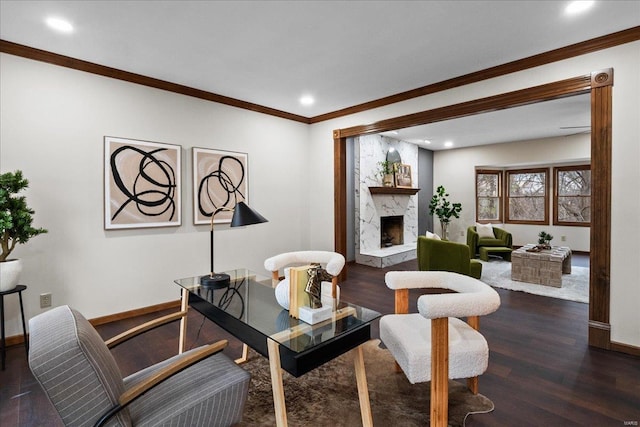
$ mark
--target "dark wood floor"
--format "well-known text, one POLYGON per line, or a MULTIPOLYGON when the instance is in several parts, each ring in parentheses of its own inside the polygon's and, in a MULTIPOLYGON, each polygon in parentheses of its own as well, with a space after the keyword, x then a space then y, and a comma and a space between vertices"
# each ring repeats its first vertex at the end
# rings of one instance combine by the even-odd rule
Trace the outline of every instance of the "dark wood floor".
MULTIPOLYGON (((489 370, 480 378, 480 391, 494 402, 496 409, 490 414, 472 416, 467 419, 467 426, 613 426, 636 425, 640 422, 640 358, 591 348, 587 344, 588 305, 518 292, 498 290, 503 304, 497 312, 482 319, 481 328, 489 343, 490 351, 489 370)), ((23 346, 8 348, 7 370, 0 373, 0 426, 57 426, 61 424, 29 371, 23 346)), ((355 265, 351 267, 349 279, 341 285, 343 299, 387 313, 393 312, 393 293, 384 286, 384 273, 389 270, 416 270, 415 260, 385 270, 355 265)), ((173 323, 112 350, 125 375, 175 354, 177 347, 178 325, 173 323)), ((225 338, 231 339, 226 353, 235 358, 240 354, 240 343, 193 311, 189 316, 188 342, 193 346, 225 338)), ((155 314, 101 326, 98 331, 106 338, 156 316, 155 314)), ((573 256, 574 265, 588 265, 588 257, 573 256)), ((415 307, 416 294, 412 294, 411 307, 415 307)), ((375 324, 374 335, 379 333, 375 324)))

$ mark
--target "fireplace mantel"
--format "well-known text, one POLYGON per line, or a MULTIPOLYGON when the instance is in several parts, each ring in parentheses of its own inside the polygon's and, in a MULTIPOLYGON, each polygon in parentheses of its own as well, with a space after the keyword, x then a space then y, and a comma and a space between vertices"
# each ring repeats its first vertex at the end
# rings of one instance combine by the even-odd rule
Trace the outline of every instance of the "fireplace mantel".
POLYGON ((368 187, 371 194, 374 195, 378 194, 395 195, 409 195, 407 196, 415 195, 421 189, 417 188, 412 188, 390 187, 368 187))

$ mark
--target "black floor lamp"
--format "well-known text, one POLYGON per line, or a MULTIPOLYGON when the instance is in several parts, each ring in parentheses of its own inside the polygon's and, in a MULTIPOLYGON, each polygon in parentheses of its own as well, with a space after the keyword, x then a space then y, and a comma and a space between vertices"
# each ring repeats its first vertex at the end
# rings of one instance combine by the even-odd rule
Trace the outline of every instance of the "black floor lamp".
POLYGON ((250 225, 267 222, 269 221, 243 202, 238 202, 233 209, 224 207, 216 209, 211 216, 210 242, 211 264, 210 274, 200 277, 200 285, 213 288, 223 288, 230 285, 230 275, 222 273, 215 273, 214 266, 214 218, 217 213, 224 211, 233 211, 233 216, 229 227, 237 227, 250 225))

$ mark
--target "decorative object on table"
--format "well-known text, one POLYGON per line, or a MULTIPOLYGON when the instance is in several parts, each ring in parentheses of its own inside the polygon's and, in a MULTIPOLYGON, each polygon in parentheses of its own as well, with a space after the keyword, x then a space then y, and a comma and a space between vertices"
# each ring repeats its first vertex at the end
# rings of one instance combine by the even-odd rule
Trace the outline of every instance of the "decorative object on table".
POLYGON ((554 237, 550 234, 545 232, 546 231, 541 231, 538 236, 539 237, 538 242, 538 247, 541 249, 551 249, 551 247, 550 243, 553 238, 554 237))
POLYGON ((290 307, 289 294, 290 270, 289 266, 314 263, 320 263, 331 276, 331 282, 323 282, 321 296, 323 306, 330 306, 334 311, 337 307, 340 296, 340 290, 337 284, 338 276, 341 272, 345 264, 345 260, 344 256, 336 252, 324 251, 298 251, 283 253, 276 255, 265 260, 264 265, 265 269, 272 272, 272 278, 276 299, 281 306, 288 310, 290 307), (284 277, 280 277, 280 270, 284 272, 284 277))
POLYGON ((233 215, 231 220, 230 227, 238 227, 268 222, 264 217, 240 200, 233 208, 220 207, 212 213, 210 219, 210 253, 211 255, 210 274, 202 276, 200 280, 201 285, 217 288, 221 288, 229 286, 230 282, 230 275, 223 273, 215 273, 214 264, 214 220, 216 213, 224 211, 232 211, 233 215))
POLYGON ((459 215, 462 209, 461 203, 451 203, 448 199, 449 195, 444 188, 441 184, 437 189, 430 202, 429 207, 429 214, 433 216, 435 214, 439 219, 442 231, 442 240, 448 240, 448 227, 452 217, 459 218, 459 215))
MULTIPOLYGON (((290 278, 289 274, 290 268, 285 268, 285 277, 277 285, 275 289, 275 296, 277 301, 281 307, 288 311, 290 307, 290 298, 289 294, 290 290, 290 278)), ((321 287, 321 298, 323 306, 333 307, 332 286, 332 282, 322 282, 321 287)), ((336 285, 336 303, 339 302, 340 296, 340 287, 336 285)))
POLYGON ((396 165, 395 178, 395 186, 399 188, 412 188, 411 166, 407 164, 400 164, 396 165))
POLYGON ((308 278, 305 290, 309 298, 309 307, 314 308, 318 308, 322 307, 321 296, 321 284, 322 280, 330 280, 333 278, 318 264, 313 264, 307 269, 308 278))
POLYGON ((229 223, 232 217, 231 210, 239 200, 249 204, 248 195, 248 155, 244 153, 193 147, 192 152, 193 180, 193 201, 194 223, 196 225, 209 223, 214 212, 221 212, 214 222, 218 223, 229 223))
POLYGON ((393 164, 386 160, 384 161, 378 162, 380 169, 379 174, 381 174, 383 187, 393 187, 394 183, 393 164))
POLYGON ((21 260, 17 259, 8 259, 9 254, 13 251, 16 245, 26 243, 33 237, 48 232, 43 228, 36 228, 32 226, 34 210, 28 207, 25 196, 17 196, 20 192, 28 187, 28 180, 24 178, 21 170, 0 174, 0 245, 1 249, 0 256, 0 292, 12 290, 17 286, 22 268, 21 260))
POLYGON ((290 290, 289 295, 289 310, 290 316, 301 320, 309 324, 315 324, 330 318, 333 310, 332 305, 323 306, 322 299, 322 281, 334 279, 333 277, 323 269, 319 263, 313 263, 310 265, 289 268, 289 275, 290 290))
POLYGON ((105 229, 118 229, 175 226, 181 225, 181 146, 177 145, 127 139, 106 136, 104 140, 104 213, 105 229))

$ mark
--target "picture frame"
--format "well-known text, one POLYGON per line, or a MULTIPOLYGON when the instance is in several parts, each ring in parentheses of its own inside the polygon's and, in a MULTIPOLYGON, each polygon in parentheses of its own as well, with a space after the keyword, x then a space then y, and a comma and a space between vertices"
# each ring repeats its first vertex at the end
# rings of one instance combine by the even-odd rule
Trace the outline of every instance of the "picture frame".
POLYGON ((395 177, 395 181, 396 187, 401 188, 412 188, 411 166, 407 164, 398 164, 396 168, 395 177))
POLYGON ((192 151, 194 225, 211 224, 211 215, 215 214, 213 223, 230 223, 233 214, 232 210, 238 202, 248 203, 248 153, 193 147, 192 151))
POLYGON ((181 226, 181 181, 182 147, 178 145, 107 136, 104 136, 104 230, 139 228, 181 226))

